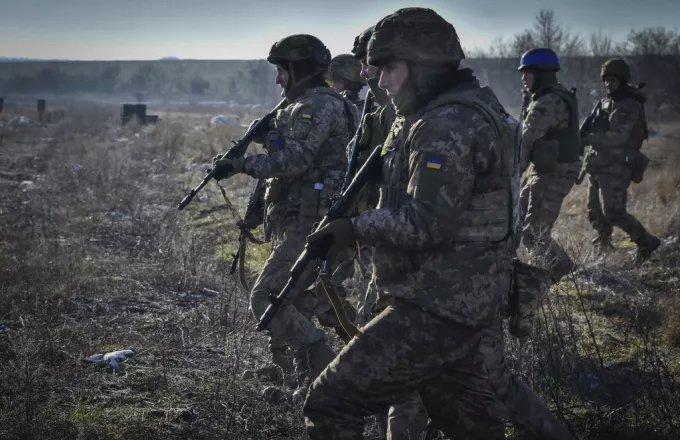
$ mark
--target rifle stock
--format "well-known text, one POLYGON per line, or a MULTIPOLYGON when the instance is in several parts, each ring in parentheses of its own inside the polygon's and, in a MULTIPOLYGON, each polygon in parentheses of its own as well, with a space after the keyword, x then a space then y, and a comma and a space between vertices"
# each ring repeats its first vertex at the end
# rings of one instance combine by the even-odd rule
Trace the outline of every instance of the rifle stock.
MULTIPOLYGON (((327 213, 320 222, 315 230, 318 230, 334 220, 346 215, 348 209, 356 199, 372 173, 374 167, 380 160, 382 146, 378 145, 372 152, 367 160, 351 181, 349 185, 335 201, 327 213)), ((270 296, 271 303, 265 311, 259 321, 257 327, 258 332, 266 329, 285 299, 296 285, 307 266, 314 260, 325 257, 327 250, 322 248, 318 245, 311 246, 307 244, 290 271, 290 278, 279 294, 270 296)))
MULTIPOLYGON (((278 105, 249 129, 240 140, 233 145, 225 154, 224 158, 231 159, 243 156, 252 140, 262 127, 268 125, 270 120, 275 116, 277 111, 287 105, 286 99, 284 99, 278 103, 278 105)), ((212 179, 216 171, 213 167, 206 175, 200 184, 190 191, 190 193, 178 204, 178 210, 184 209, 192 200, 199 191, 212 179)))

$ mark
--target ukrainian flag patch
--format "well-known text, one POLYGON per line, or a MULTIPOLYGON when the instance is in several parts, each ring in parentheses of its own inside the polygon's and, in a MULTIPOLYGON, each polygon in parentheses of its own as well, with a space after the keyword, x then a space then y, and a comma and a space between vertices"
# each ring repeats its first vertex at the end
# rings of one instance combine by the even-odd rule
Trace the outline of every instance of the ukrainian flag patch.
POLYGON ((430 157, 429 159, 428 157, 426 164, 426 168, 431 169, 437 170, 441 169, 442 165, 442 162, 440 158, 434 157, 430 157))
POLYGON ((303 110, 301 113, 301 118, 306 119, 311 119, 312 117, 312 111, 310 110, 303 110))

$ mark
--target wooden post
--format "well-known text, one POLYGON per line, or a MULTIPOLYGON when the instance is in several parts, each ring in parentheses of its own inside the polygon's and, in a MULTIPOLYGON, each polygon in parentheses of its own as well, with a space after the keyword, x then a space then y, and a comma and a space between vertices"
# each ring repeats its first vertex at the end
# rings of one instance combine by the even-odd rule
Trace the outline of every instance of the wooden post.
POLYGON ((37 110, 39 122, 42 123, 43 121, 43 116, 45 112, 46 108, 46 100, 44 99, 39 99, 37 102, 37 110))

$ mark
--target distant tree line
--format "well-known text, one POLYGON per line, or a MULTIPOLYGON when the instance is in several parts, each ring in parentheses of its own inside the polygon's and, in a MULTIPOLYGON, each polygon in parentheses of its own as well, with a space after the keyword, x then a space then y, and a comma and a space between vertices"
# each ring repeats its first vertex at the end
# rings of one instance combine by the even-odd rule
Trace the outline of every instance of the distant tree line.
MULTIPOLYGON (((241 102, 270 103, 278 97, 277 87, 273 81, 273 70, 270 64, 264 61, 257 61, 244 61, 236 72, 226 76, 221 76, 212 72, 212 77, 202 75, 187 68, 187 62, 146 62, 138 64, 131 73, 124 75, 121 65, 114 62, 108 62, 79 69, 72 66, 64 68, 43 67, 34 74, 12 72, 6 79, 0 81, 0 95, 16 93, 49 93, 62 94, 77 93, 132 94, 142 97, 168 97, 180 95, 191 95, 213 100, 233 100, 241 102)), ((13 69, 11 65, 5 67, 13 69)))

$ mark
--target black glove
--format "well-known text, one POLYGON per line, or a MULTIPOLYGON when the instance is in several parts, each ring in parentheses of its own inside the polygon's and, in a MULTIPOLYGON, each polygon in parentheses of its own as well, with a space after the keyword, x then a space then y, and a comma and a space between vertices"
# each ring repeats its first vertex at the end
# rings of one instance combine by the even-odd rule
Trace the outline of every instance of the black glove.
POLYGON ((212 177, 218 181, 228 178, 236 174, 243 172, 245 158, 241 157, 232 159, 223 159, 224 154, 213 157, 213 167, 214 173, 212 177))
POLYGON ((307 237, 307 243, 317 245, 323 248, 327 248, 326 255, 331 260, 341 252, 351 246, 356 242, 352 224, 349 218, 343 218, 334 220, 317 231, 307 237))

